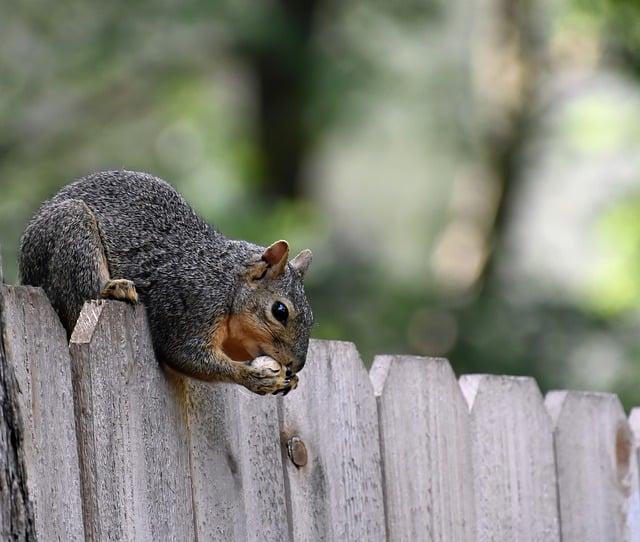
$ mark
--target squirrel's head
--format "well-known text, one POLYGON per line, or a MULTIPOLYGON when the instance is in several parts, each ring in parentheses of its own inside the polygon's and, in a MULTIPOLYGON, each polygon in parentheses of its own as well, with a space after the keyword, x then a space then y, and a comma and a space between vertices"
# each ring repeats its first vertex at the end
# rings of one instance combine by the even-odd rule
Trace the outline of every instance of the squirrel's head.
POLYGON ((232 359, 251 359, 263 355, 268 355, 296 374, 305 364, 310 332, 313 322, 313 315, 304 290, 303 279, 312 259, 312 252, 304 249, 293 260, 288 261, 289 247, 286 241, 281 240, 274 243, 248 263, 243 277, 242 284, 235 295, 229 325, 229 341, 223 346, 232 359))

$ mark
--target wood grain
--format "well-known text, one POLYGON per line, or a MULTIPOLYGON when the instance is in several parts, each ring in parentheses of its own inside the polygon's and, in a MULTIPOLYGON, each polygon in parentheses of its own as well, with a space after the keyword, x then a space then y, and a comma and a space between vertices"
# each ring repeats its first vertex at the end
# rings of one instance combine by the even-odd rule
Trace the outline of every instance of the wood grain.
POLYGON ((41 540, 84 540, 81 505, 80 480, 76 443, 70 360, 65 331, 42 290, 29 287, 0 286, 3 321, 3 339, 7 364, 14 372, 20 391, 17 396, 24 425, 24 453, 26 461, 29 493, 34 505, 36 533, 41 540))
POLYGON ((631 542, 640 542, 640 408, 636 407, 631 410, 628 420, 634 438, 633 443, 634 455, 635 479, 638 485, 631 494, 628 500, 627 517, 627 523, 630 535, 631 542))
POLYGON ((475 487, 475 497, 478 529, 477 542, 499 540, 517 540, 523 542, 552 542, 560 540, 552 425, 537 384, 533 378, 486 375, 465 375, 460 378, 460 386, 468 402, 471 416, 472 452, 475 487))
POLYGON ((287 517, 276 398, 271 396, 258 396, 236 385, 213 384, 187 380, 186 385, 187 406, 196 529, 199 541, 213 540, 274 541, 288 541, 287 517))
POLYGON ((9 326, 3 318, 10 316, 3 312, 5 290, 0 283, 0 540, 10 540, 20 542, 36 540, 36 532, 33 506, 29 496, 27 480, 27 461, 25 457, 23 416, 18 398, 19 388, 12 366, 8 363, 4 349, 4 337, 9 326))
POLYGON ((550 392, 543 403, 536 383, 530 378, 464 375, 458 384, 447 360, 399 356, 378 356, 368 376, 352 343, 312 340, 299 387, 285 398, 259 397, 236 385, 214 385, 185 378, 161 367, 155 358, 144 309, 112 301, 87 303, 68 347, 64 330, 41 289, 0 286, 0 539, 164 541, 380 541, 384 540, 565 542, 640 541, 640 409, 634 409, 627 419, 616 395, 580 392, 550 392))
POLYGON ((83 490, 85 531, 88 540, 156 540, 179 541, 194 539, 192 499, 186 426, 180 403, 180 380, 165 374, 155 359, 143 306, 132 307, 120 302, 96 301, 85 305, 71 340, 76 411, 83 490))
POLYGON ((281 400, 283 443, 297 435, 305 445, 307 453, 307 464, 299 468, 285 455, 285 480, 290 509, 290 527, 293 541, 376 541, 385 539, 385 533, 381 465, 376 405, 370 380, 353 344, 335 341, 311 341, 305 368, 300 374, 300 386, 281 400))
POLYGON ((377 399, 382 450, 388 539, 395 541, 476 541, 469 415, 466 404, 448 361, 443 359, 396 356, 377 356, 374 361, 370 374, 377 399))
POLYGON ((630 498, 637 489, 637 478, 633 466, 633 436, 620 402, 616 395, 591 392, 555 391, 548 393, 545 402, 553 422, 562 538, 563 542, 598 542, 606 540, 623 542, 631 539, 627 521, 630 498))

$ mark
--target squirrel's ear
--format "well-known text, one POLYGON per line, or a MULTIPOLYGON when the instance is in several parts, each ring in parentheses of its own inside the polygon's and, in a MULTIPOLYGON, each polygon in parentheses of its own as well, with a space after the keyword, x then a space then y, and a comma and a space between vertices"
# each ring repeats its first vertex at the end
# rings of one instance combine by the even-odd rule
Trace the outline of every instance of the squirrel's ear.
POLYGON ((262 260, 266 262, 271 266, 282 266, 283 270, 287 262, 289 250, 289 246, 286 240, 281 240, 274 243, 267 248, 265 250, 262 256, 262 260))
POLYGON ((254 281, 258 281, 267 278, 274 278, 283 273, 287 264, 289 249, 288 242, 281 240, 274 243, 265 249, 259 261, 251 265, 249 272, 249 278, 254 281))
POLYGON ((313 255, 309 248, 302 251, 290 262, 292 267, 298 271, 303 278, 306 273, 312 261, 313 255))
POLYGON ((279 240, 268 247, 264 252, 261 259, 268 264, 269 268, 267 274, 271 279, 283 273, 285 269, 288 260, 289 248, 287 241, 283 240, 279 240))

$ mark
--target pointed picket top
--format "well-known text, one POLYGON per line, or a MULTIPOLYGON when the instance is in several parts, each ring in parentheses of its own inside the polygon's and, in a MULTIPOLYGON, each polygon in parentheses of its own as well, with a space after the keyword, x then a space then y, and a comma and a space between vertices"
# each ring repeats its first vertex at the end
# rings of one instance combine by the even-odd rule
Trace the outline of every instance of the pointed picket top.
POLYGON ((24 453, 30 499, 34 505, 36 535, 41 540, 84 540, 80 484, 72 393, 71 366, 66 334, 58 317, 41 288, 7 286, 0 284, 1 340, 4 344, 6 362, 15 376, 20 391, 17 395, 24 426, 24 453))
POLYGON ((371 382, 354 345, 348 342, 311 340, 305 367, 301 373, 299 387, 280 400, 281 423, 285 468, 285 483, 290 504, 290 527, 293 540, 384 540, 385 535, 383 498, 377 411, 371 382))
POLYGON ((87 538, 123 540, 194 539, 192 500, 190 480, 187 429, 184 422, 180 379, 164 372, 155 357, 144 308, 114 301, 93 301, 85 304, 70 343, 72 361, 78 442, 82 477, 85 527, 87 538))
MULTIPOLYGON (((30 498, 29 483, 33 484, 34 480, 27 480, 33 459, 24 445, 25 433, 29 431, 29 420, 25 418, 25 413, 20 398, 22 391, 13 367, 5 355, 4 348, 5 335, 8 320, 3 320, 3 297, 7 293, 0 281, 0 540, 19 540, 24 541, 42 539, 45 533, 37 532, 32 493, 30 498)), ((48 526, 52 527, 53 534, 59 536, 58 522, 49 518, 48 526)), ((77 516, 78 527, 82 529, 81 517, 77 516)))
POLYGON ((544 400, 537 383, 534 378, 530 377, 486 374, 469 374, 460 376, 459 385, 471 413, 480 401, 497 400, 504 401, 504 397, 512 397, 516 404, 526 400, 530 401, 535 409, 539 409, 540 415, 546 419, 545 423, 553 423, 550 414, 547 410, 544 400), (494 397, 486 397, 490 394, 494 394, 494 397))
POLYGON ((469 417, 465 402, 450 364, 446 359, 408 356, 377 356, 371 368, 370 375, 377 398, 387 513, 387 532, 389 540, 476 541, 469 417))
POLYGON ((534 378, 490 375, 465 375, 460 378, 460 385, 469 406, 471 418, 475 496, 479 542, 494 540, 558 541, 560 536, 557 507, 555 466, 551 420, 545 409, 542 395, 534 378))
POLYGON ((70 343, 75 345, 90 344, 101 319, 102 313, 106 306, 107 301, 99 300, 85 303, 71 336, 70 343))
POLYGON ((632 536, 629 520, 629 512, 633 506, 633 495, 638 492, 637 460, 633 452, 633 435, 618 397, 613 394, 592 392, 552 391, 547 394, 545 403, 554 423, 554 435, 558 481, 558 489, 562 540, 567 541, 595 542, 602 540, 630 541, 632 536))
POLYGON ((394 360, 394 356, 390 355, 380 355, 375 357, 374 361, 370 369, 369 374, 375 396, 379 397, 382 395, 386 381, 389 375, 390 370, 393 365, 394 360))
POLYGON ((547 393, 544 400, 547 411, 552 421, 554 428, 557 426, 562 410, 565 401, 569 393, 567 390, 554 390, 547 393))
POLYGON ((472 410, 480 385, 485 375, 462 375, 459 380, 459 386, 470 411, 472 410))

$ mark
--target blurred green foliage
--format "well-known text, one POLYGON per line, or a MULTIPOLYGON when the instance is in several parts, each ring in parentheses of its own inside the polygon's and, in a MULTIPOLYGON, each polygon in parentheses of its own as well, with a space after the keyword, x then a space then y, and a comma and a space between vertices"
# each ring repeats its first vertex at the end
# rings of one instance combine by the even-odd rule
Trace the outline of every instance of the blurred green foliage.
POLYGON ((636 197, 615 206, 609 213, 605 215, 600 225, 599 232, 602 243, 609 252, 609 256, 599 274, 597 285, 592 293, 592 299, 594 310, 603 316, 612 318, 633 311, 640 303, 640 238, 640 200, 636 197))
POLYGON ((602 38, 611 54, 634 72, 636 76, 640 76, 640 4, 635 0, 574 0, 578 13, 601 32, 602 38))

